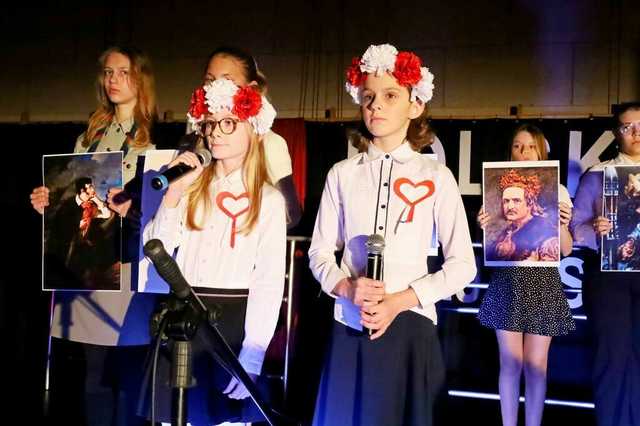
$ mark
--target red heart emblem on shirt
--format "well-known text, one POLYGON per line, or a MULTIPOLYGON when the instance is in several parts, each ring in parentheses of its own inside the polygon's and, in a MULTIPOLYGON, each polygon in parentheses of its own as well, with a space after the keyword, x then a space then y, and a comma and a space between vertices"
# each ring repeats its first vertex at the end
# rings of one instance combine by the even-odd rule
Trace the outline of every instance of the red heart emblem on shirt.
POLYGON ((249 210, 250 202, 247 191, 237 196, 227 191, 218 193, 216 197, 216 203, 217 205, 223 213, 232 219, 232 227, 231 232, 230 247, 234 249, 235 243, 236 225, 236 221, 239 216, 245 213, 249 210))
POLYGON ((233 219, 235 219, 249 210, 249 197, 247 191, 237 196, 227 191, 219 193, 216 197, 216 204, 226 215, 233 219))
POLYGON ((414 211, 416 205, 433 195, 435 191, 435 186, 432 180, 426 180, 416 183, 409 179, 404 177, 395 180, 394 185, 394 191, 401 200, 410 207, 406 222, 412 222, 414 211))

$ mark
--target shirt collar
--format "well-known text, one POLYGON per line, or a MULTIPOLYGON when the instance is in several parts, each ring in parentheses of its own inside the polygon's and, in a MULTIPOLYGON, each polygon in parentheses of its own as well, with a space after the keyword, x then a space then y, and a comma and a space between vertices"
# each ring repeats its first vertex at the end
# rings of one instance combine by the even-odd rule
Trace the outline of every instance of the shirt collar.
POLYGON ((228 176, 224 176, 218 171, 222 168, 220 166, 220 169, 216 168, 215 180, 218 184, 229 185, 239 183, 243 183, 242 167, 241 167, 227 175, 228 176))
POLYGON ((629 156, 622 152, 619 152, 617 157, 615 158, 615 162, 619 164, 623 164, 636 165, 638 161, 635 161, 629 156))
POLYGON ((115 114, 111 122, 110 127, 115 129, 119 127, 122 131, 125 134, 130 132, 132 128, 134 123, 134 119, 133 116, 119 123, 116 119, 115 114))
POLYGON ((404 141, 403 143, 392 151, 388 153, 386 153, 380 149, 371 142, 369 143, 367 152, 365 158, 365 162, 372 162, 384 157, 386 154, 390 155, 393 160, 397 162, 402 164, 407 162, 414 158, 418 153, 413 150, 410 145, 408 141, 404 141))

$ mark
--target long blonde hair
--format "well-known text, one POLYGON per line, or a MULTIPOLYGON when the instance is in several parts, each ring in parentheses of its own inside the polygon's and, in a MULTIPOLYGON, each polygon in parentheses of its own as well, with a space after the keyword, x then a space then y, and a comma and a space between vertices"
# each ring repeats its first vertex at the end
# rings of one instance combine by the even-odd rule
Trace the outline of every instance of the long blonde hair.
POLYGON ((138 49, 131 47, 111 47, 103 52, 98 60, 99 68, 96 83, 96 92, 98 103, 96 111, 91 115, 82 145, 88 147, 99 139, 104 130, 111 122, 115 114, 115 105, 110 101, 104 88, 104 68, 108 56, 113 53, 119 53, 127 57, 130 62, 129 84, 135 88, 137 93, 134 111, 134 121, 136 128, 135 135, 127 134, 127 143, 134 147, 145 147, 151 143, 151 127, 157 118, 157 110, 155 92, 155 83, 151 63, 148 57, 138 49))
MULTIPOLYGON (((270 184, 267 173, 264 150, 263 139, 252 131, 250 144, 242 166, 242 175, 249 199, 249 209, 243 223, 237 232, 247 235, 252 231, 258 220, 262 199, 262 189, 265 184, 270 184)), ((187 228, 195 230, 202 230, 204 225, 197 223, 196 214, 201 203, 204 209, 204 218, 211 212, 212 204, 212 198, 209 192, 209 187, 215 176, 216 159, 203 171, 197 180, 193 183, 188 191, 187 228)), ((199 140, 198 145, 203 144, 199 140)))

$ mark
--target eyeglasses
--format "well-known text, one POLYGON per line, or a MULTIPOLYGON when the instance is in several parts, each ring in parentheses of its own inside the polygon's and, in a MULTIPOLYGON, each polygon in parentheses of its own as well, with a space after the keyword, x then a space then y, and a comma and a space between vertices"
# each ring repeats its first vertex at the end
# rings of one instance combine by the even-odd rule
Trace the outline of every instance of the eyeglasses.
POLYGON ((220 130, 224 135, 229 135, 233 133, 236 129, 237 125, 240 121, 232 118, 227 117, 220 120, 211 120, 203 121, 199 126, 199 131, 202 136, 211 136, 216 127, 218 125, 220 130))
POLYGON ((633 133, 640 134, 640 121, 636 121, 636 122, 629 123, 621 125, 618 129, 621 135, 628 135, 633 133))

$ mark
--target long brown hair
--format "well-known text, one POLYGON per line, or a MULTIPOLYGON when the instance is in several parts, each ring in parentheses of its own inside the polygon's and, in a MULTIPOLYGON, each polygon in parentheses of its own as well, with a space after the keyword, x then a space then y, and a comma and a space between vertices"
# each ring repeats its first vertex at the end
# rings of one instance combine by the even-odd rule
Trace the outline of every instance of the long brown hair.
POLYGON ((150 60, 144 53, 134 47, 111 47, 101 54, 98 61, 99 67, 96 83, 96 93, 99 106, 89 119, 88 126, 82 145, 88 147, 98 139, 100 134, 111 122, 115 114, 115 105, 110 101, 104 88, 104 68, 108 56, 113 53, 119 53, 127 57, 130 62, 129 83, 137 92, 134 110, 134 122, 136 126, 135 135, 127 134, 127 143, 134 147, 143 147, 151 144, 151 126, 157 118, 157 112, 155 92, 155 82, 150 60))
MULTIPOLYGON (((263 139, 252 130, 250 144, 242 166, 242 175, 249 199, 249 209, 245 219, 238 231, 246 235, 252 231, 258 220, 261 206, 263 185, 270 183, 268 178, 265 159, 263 139)), ((216 159, 203 171, 200 176, 192 185, 188 191, 187 228, 195 230, 202 230, 203 226, 195 216, 202 202, 204 217, 206 217, 212 209, 212 198, 209 192, 209 188, 215 176, 216 159)), ((203 145, 203 141, 199 141, 197 145, 203 145)))

